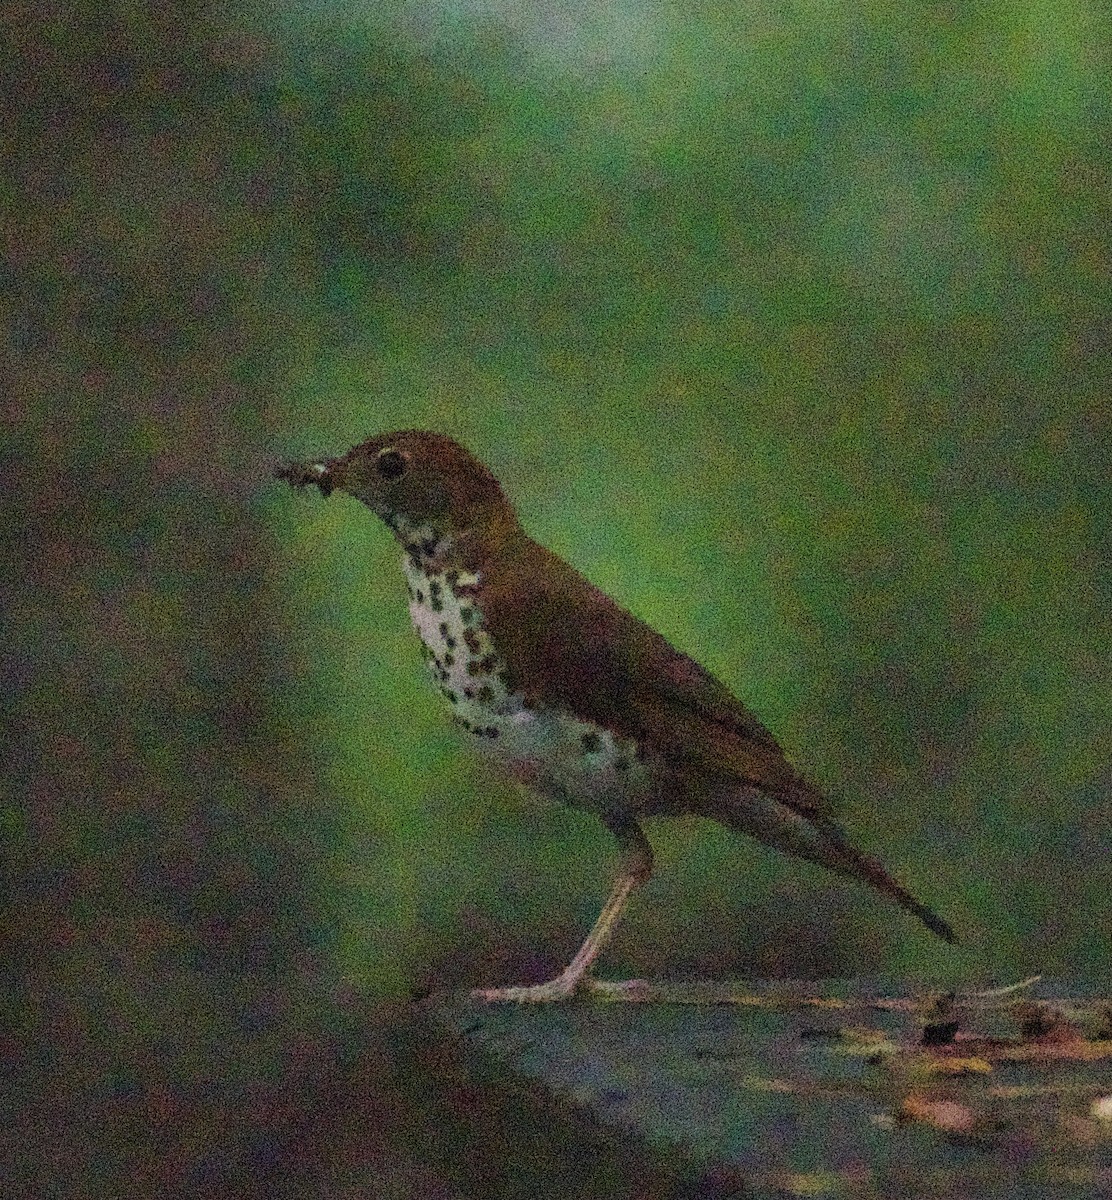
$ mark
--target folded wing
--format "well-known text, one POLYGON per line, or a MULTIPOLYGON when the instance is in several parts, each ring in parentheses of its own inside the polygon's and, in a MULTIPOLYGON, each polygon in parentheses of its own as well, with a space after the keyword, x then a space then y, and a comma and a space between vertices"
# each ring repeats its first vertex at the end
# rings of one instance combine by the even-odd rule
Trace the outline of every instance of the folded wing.
POLYGON ((526 538, 519 548, 485 584, 480 604, 495 629, 495 641, 508 667, 511 685, 523 692, 532 703, 562 706, 621 735, 649 744, 654 753, 688 772, 694 769, 723 783, 757 787, 806 817, 817 816, 829 810, 821 794, 797 773, 768 729, 716 678, 645 623, 614 602, 560 558, 526 538))

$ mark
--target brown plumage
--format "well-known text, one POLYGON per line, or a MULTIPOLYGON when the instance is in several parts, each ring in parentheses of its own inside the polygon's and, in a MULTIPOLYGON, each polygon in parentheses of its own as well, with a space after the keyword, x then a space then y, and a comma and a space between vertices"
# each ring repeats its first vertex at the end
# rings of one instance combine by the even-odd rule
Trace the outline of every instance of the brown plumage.
POLYGON ((588 968, 609 935, 628 894, 651 872, 651 851, 638 823, 643 817, 693 811, 833 870, 865 881, 911 912, 944 940, 955 940, 951 927, 893 880, 878 861, 852 848, 821 793, 794 769, 770 732, 720 681, 581 576, 574 568, 525 534, 493 474, 453 440, 421 430, 375 436, 337 460, 284 468, 280 474, 295 486, 316 483, 325 494, 337 487, 361 499, 388 523, 406 550, 414 620, 431 653, 433 673, 465 726, 491 740, 488 749, 507 769, 559 800, 594 810, 618 839, 623 862, 615 892, 583 948, 563 976, 536 988, 494 989, 480 994, 489 999, 558 999, 590 981, 588 968), (452 680, 456 655, 445 653, 444 612, 460 613, 461 634, 473 648, 481 635, 485 654, 459 666, 460 693, 452 680), (493 703, 479 708, 466 671, 488 671, 499 687, 493 703))

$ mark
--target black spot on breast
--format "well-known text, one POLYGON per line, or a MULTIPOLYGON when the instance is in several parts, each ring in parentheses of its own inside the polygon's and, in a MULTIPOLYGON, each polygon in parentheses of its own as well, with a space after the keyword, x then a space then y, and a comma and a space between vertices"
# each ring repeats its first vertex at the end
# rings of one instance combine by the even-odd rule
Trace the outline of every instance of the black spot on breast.
POLYGON ((423 592, 421 589, 417 589, 416 594, 416 598, 418 603, 424 603, 425 597, 423 592))
POLYGON ((446 646, 450 649, 454 649, 456 647, 457 643, 456 639, 450 635, 445 637, 445 642, 446 646))
POLYGON ((463 637, 466 644, 473 653, 478 653, 481 647, 481 642, 477 634, 471 628, 464 631, 463 637))
POLYGON ((455 704, 459 702, 459 696, 454 690, 445 687, 441 690, 450 703, 455 704))
POLYGON ((497 656, 492 652, 486 655, 480 662, 480 670, 485 674, 491 674, 497 663, 497 656))
POLYGON ((447 637, 449 630, 449 625, 445 622, 441 622, 439 626, 439 631, 442 637, 447 637))
POLYGON ((453 667, 455 660, 454 656, 450 652, 444 656, 443 662, 446 667, 453 667))
POLYGON ((495 726, 486 726, 486 736, 493 738, 499 737, 499 729, 495 726))
POLYGON ((477 698, 483 702, 489 702, 493 700, 494 696, 494 689, 488 684, 484 684, 478 689, 477 698))
POLYGON ((469 699, 474 698, 475 694, 475 690, 470 687, 464 687, 464 695, 469 699))
POLYGON ((616 770, 621 771, 628 770, 632 764, 627 757, 622 756, 616 759, 615 764, 614 763, 616 770))
POLYGON ((588 753, 597 753, 601 748, 601 739, 597 733, 589 732, 581 735, 581 744, 584 750, 588 753))
POLYGON ((469 624, 473 619, 475 610, 469 606, 463 606, 460 610, 460 615, 461 619, 465 624, 469 624))
POLYGON ((437 547, 438 541, 434 538, 424 540, 420 543, 420 547, 424 554, 430 557, 434 555, 437 547))
POLYGON ((439 612, 443 611, 443 603, 439 596, 434 596, 430 602, 431 609, 435 612, 439 612))
POLYGON ((459 571, 453 568, 446 572, 445 578, 448 585, 453 588, 457 585, 460 577, 459 571))

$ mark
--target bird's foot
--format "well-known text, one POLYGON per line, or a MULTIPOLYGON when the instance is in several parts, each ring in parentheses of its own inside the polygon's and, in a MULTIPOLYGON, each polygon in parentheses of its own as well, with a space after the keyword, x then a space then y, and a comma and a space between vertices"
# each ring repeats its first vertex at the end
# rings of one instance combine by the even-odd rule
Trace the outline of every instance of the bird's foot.
POLYGON ((648 1000, 652 994, 652 986, 648 981, 640 979, 616 980, 600 980, 587 975, 574 978, 564 974, 547 982, 537 985, 474 989, 469 993, 473 1000, 490 1003, 545 1003, 563 1001, 571 998, 578 992, 588 992, 599 999, 634 1002, 648 1000))
POLYGON ((648 999, 652 992, 652 986, 647 980, 639 979, 615 980, 600 980, 589 977, 582 982, 592 995, 604 1000, 641 1001, 648 999))
POLYGON ((581 977, 573 977, 563 974, 551 980, 539 985, 473 989, 470 994, 471 998, 478 1001, 490 1003, 546 1003, 562 1001, 571 998, 582 981, 581 977))

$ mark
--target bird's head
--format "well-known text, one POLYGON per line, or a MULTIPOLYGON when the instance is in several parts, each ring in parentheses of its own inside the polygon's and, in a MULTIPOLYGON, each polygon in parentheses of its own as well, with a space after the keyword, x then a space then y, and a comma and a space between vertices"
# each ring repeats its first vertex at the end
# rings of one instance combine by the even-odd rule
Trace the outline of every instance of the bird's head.
POLYGON ((503 533, 517 528, 516 517, 494 474, 465 448, 444 435, 418 430, 377 435, 352 448, 342 457, 283 467, 276 473, 297 488, 315 484, 326 497, 334 490, 344 491, 363 502, 392 528, 404 543, 419 529, 453 539, 469 534, 503 533))

